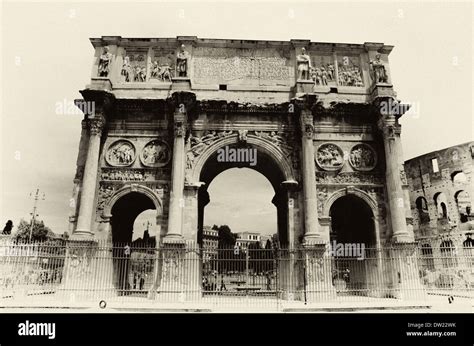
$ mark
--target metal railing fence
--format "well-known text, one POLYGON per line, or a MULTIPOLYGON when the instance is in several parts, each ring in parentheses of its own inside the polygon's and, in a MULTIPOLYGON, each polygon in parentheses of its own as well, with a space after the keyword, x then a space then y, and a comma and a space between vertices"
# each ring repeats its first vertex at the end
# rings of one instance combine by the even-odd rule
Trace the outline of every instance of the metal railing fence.
POLYGON ((430 295, 443 294, 472 297, 474 284, 474 262, 472 249, 452 249, 435 256, 419 246, 408 248, 387 247, 379 248, 367 248, 357 256, 333 253, 309 247, 259 249, 253 248, 204 248, 190 244, 172 246, 160 244, 154 246, 119 243, 114 244, 99 242, 80 243, 61 241, 21 243, 6 241, 0 242, 0 302, 17 301, 25 305, 38 303, 42 300, 69 303, 108 301, 116 302, 170 304, 201 302, 224 308, 245 302, 251 308, 257 309, 265 306, 278 306, 284 302, 321 303, 401 299, 424 300, 430 295))

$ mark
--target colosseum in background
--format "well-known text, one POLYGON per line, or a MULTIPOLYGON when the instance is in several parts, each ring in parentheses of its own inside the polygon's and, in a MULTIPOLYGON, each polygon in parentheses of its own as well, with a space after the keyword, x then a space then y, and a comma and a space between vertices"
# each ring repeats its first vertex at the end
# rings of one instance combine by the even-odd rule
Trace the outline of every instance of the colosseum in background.
POLYGON ((473 162, 474 154, 474 142, 468 142, 422 155, 406 161, 405 166, 407 177, 407 183, 410 188, 410 202, 413 215, 413 228, 416 241, 421 245, 423 260, 422 268, 425 272, 425 276, 432 275, 426 280, 439 281, 450 281, 443 284, 454 285, 456 280, 463 281, 464 268, 473 267, 472 259, 473 243, 472 235, 474 228, 474 212, 472 211, 473 197, 474 166, 473 162))

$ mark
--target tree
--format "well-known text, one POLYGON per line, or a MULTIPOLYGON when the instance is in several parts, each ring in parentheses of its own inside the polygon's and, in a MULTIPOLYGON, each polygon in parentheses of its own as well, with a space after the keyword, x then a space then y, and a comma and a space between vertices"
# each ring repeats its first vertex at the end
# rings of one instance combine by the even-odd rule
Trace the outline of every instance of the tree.
MULTIPOLYGON (((33 229, 31 233, 31 241, 44 241, 53 238, 55 238, 55 234, 51 231, 49 227, 45 226, 44 222, 41 220, 35 220, 33 225, 33 229)), ((30 237, 30 227, 31 223, 26 221, 22 219, 17 227, 17 231, 14 236, 14 239, 18 241, 29 241, 30 237)))
POLYGON ((228 249, 233 248, 236 242, 237 235, 233 233, 229 227, 230 226, 224 225, 219 226, 213 225, 213 229, 218 231, 218 248, 221 249, 228 249))
POLYGON ((219 265, 219 272, 226 272, 230 270, 235 270, 235 256, 233 248, 236 242, 237 235, 231 232, 231 230, 228 225, 223 225, 219 226, 215 225, 211 228, 218 231, 218 249, 217 258, 219 265))

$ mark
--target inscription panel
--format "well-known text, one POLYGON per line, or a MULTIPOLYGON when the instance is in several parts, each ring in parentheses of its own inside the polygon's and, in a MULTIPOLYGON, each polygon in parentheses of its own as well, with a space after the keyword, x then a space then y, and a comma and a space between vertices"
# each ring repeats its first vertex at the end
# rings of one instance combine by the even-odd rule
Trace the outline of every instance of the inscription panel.
POLYGON ((193 64, 194 72, 193 81, 198 84, 210 84, 214 83, 233 84, 265 84, 269 85, 274 84, 290 86, 294 83, 294 69, 290 63, 289 52, 285 52, 274 49, 247 49, 225 48, 214 48, 196 47, 193 53, 193 64))

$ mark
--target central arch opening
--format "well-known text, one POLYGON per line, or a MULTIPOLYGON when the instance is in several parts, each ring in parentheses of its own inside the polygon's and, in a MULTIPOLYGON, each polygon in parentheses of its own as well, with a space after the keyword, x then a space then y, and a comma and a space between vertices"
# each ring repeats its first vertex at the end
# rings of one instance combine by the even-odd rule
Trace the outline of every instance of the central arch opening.
POLYGON ((236 294, 241 293, 247 295, 272 294, 276 293, 277 271, 273 258, 275 249, 288 245, 289 238, 288 229, 288 195, 282 184, 285 180, 283 172, 275 160, 262 150, 252 145, 235 144, 228 148, 254 150, 257 158, 251 162, 236 162, 219 159, 217 151, 207 159, 200 173, 200 181, 205 184, 198 190, 198 243, 203 251, 202 264, 203 288, 204 293, 223 294, 229 293, 236 294))

